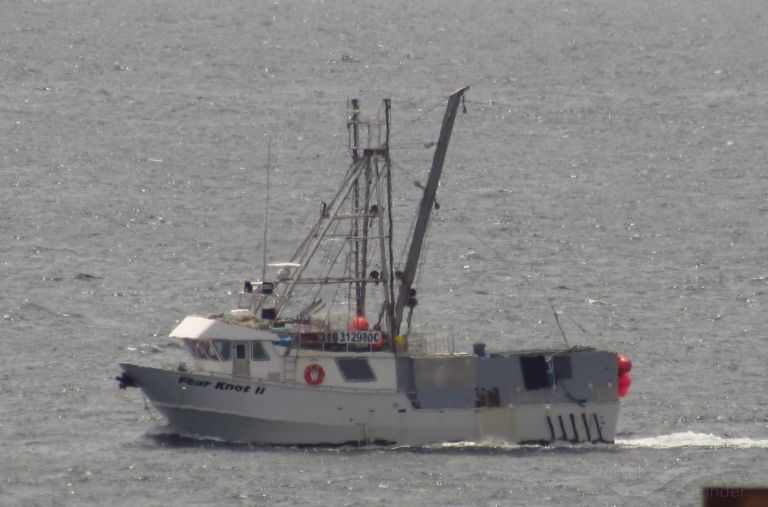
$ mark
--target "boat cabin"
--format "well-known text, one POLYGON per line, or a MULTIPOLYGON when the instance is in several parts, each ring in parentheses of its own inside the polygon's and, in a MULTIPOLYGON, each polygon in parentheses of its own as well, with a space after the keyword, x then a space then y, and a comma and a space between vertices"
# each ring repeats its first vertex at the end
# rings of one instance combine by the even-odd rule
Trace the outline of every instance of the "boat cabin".
POLYGON ((181 340, 191 357, 194 371, 233 376, 248 379, 331 387, 344 387, 358 389, 396 389, 395 357, 393 353, 382 350, 374 338, 378 337, 381 344, 381 332, 370 332, 363 337, 357 336, 358 342, 352 341, 360 332, 335 332, 337 339, 347 343, 327 342, 318 339, 319 332, 287 327, 270 331, 234 324, 211 318, 192 316, 184 319, 172 332, 170 336, 181 340))

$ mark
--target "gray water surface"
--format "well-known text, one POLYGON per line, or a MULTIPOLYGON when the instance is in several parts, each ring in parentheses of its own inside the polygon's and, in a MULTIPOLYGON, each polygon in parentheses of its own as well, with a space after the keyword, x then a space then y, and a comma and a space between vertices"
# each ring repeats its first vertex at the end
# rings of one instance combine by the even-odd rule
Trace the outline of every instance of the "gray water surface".
POLYGON ((309 2, 97 1, 5 1, 0 14, 0 333, 0 504, 31 506, 92 505, 698 505, 702 484, 765 485, 768 474, 768 421, 766 389, 768 179, 765 137, 768 102, 767 5, 759 1, 602 2, 598 1, 309 2), (355 96, 374 113, 385 96, 393 100, 392 153, 397 173, 399 237, 406 234, 432 154, 423 144, 436 138, 446 95, 468 83, 467 112, 456 123, 432 228, 414 323, 416 334, 445 338, 463 351, 480 338, 492 349, 559 346, 563 342, 551 309, 559 310, 568 342, 617 350, 634 360, 632 389, 623 402, 617 446, 524 448, 493 442, 440 445, 423 448, 263 448, 184 439, 169 433, 137 391, 119 392, 113 379, 122 360, 165 366, 184 359, 183 349, 166 335, 185 314, 219 312, 232 306, 242 281, 260 276, 268 141, 272 151, 269 259, 286 260, 347 168, 346 101, 355 96))

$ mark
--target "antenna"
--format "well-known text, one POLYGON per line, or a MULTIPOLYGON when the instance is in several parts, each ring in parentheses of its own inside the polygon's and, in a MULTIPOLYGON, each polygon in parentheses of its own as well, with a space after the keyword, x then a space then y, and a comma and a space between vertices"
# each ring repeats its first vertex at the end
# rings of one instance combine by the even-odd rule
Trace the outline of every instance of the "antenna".
POLYGON ((271 147, 271 136, 268 140, 267 167, 266 165, 267 174, 266 187, 265 210, 264 230, 263 239, 262 275, 260 280, 264 281, 266 276, 267 259, 267 242, 269 218, 269 199, 270 181, 271 147))
POLYGON ((557 326, 565 342, 566 346, 570 347, 570 344, 569 344, 564 331, 561 325, 558 313, 555 308, 554 305, 550 304, 551 309, 552 309, 557 326))

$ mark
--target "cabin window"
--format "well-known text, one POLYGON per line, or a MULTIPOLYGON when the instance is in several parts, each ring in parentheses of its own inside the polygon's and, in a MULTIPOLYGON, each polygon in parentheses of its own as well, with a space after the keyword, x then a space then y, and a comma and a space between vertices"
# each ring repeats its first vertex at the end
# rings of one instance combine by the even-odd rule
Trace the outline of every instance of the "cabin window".
POLYGON ((192 339, 184 338, 182 342, 187 350, 187 351, 191 356, 195 357, 197 356, 196 351, 195 344, 192 339))
POLYGON ((552 387, 552 379, 550 376, 551 370, 544 355, 531 355, 529 356, 520 356, 520 362, 523 375, 524 384, 527 390, 534 390, 552 387))
POLYGON ((241 360, 246 359, 246 346, 243 344, 236 344, 235 349, 235 355, 236 359, 241 360))
POLYGON ((231 358, 231 345, 229 341, 221 340, 214 340, 213 343, 216 350, 218 354, 222 361, 229 361, 231 358))
POLYGON ((375 381, 376 379, 367 359, 363 358, 339 358, 336 361, 343 378, 347 381, 352 382, 360 382, 375 381))
POLYGON ((265 350, 261 342, 256 341, 252 343, 252 352, 251 357, 253 361, 269 361, 269 355, 265 350))
POLYGON ((201 359, 218 361, 219 358, 210 340, 197 340, 195 344, 195 355, 201 359))

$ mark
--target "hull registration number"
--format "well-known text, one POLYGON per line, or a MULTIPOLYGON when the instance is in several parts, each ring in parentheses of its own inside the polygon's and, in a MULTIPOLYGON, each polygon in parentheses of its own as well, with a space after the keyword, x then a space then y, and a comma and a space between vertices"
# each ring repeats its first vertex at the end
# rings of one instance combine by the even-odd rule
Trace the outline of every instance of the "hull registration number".
POLYGON ((363 344, 368 345, 381 343, 382 339, 382 333, 379 331, 338 331, 325 334, 325 341, 327 342, 343 344, 363 344))

